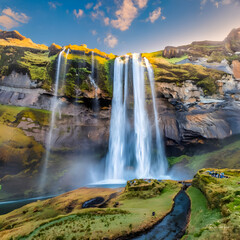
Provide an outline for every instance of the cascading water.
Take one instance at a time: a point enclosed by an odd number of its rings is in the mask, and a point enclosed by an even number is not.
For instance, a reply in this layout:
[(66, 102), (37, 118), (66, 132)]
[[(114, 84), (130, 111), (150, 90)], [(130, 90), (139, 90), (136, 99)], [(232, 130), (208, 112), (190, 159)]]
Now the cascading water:
[(123, 172), (125, 160), (123, 151), (124, 145), (123, 147), (124, 141), (124, 136), (123, 132), (125, 131), (123, 123), (123, 62), (119, 56), (115, 60), (114, 67), (113, 94), (112, 105), (111, 120), (110, 129), (109, 150), (108, 154), (106, 158), (106, 167), (107, 165), (106, 174), (106, 179), (123, 179)]
[[(147, 59), (143, 60), (139, 54), (132, 54), (132, 65), (129, 65), (129, 56), (125, 56), (125, 62), (119, 57), (115, 59), (114, 68), (113, 95), (110, 129), (109, 150), (106, 159), (106, 170), (105, 179), (121, 179), (128, 178), (129, 174), (127, 174), (126, 168), (135, 169), (134, 177), (143, 178), (149, 178), (153, 177), (158, 178), (166, 174), (167, 164), (160, 130), (158, 122), (158, 115), (155, 98), (154, 75), (150, 64)], [(156, 143), (153, 145), (151, 130), (151, 126), (146, 105), (145, 94), (145, 68), (144, 63), (146, 65), (152, 93), (156, 139)], [(128, 80), (129, 70), (129, 66), (132, 67), (132, 76), (134, 103), (133, 116), (134, 114), (133, 127), (132, 132), (127, 129), (127, 125), (130, 120), (127, 115), (127, 107), (129, 79)], [(133, 137), (133, 141), (132, 143), (126, 135), (130, 133)], [(156, 154), (154, 154), (152, 150), (154, 145), (156, 148)], [(133, 159), (129, 159), (130, 151), (132, 151)]]
[(91, 75), (89, 76), (91, 85), (94, 87), (95, 95), (96, 98), (98, 87), (94, 79), (95, 69), (94, 53), (94, 51), (92, 51), (92, 55), (91, 59), (92, 63), (91, 68)]
[[(60, 82), (60, 77), (62, 61), (62, 55), (63, 55), (65, 51), (65, 47), (59, 54), (57, 62), (56, 80), (55, 83), (54, 94), (52, 99), (51, 108), (51, 117), (49, 133), (47, 137), (46, 144), (46, 153), (43, 166), (42, 174), (40, 182), (40, 189), (43, 189), (45, 185), (46, 176), (49, 158), (50, 153), (52, 146), (53, 131), (55, 127), (56, 119), (56, 113), (58, 109), (59, 111), (59, 115), (61, 118), (61, 115), (59, 107), (59, 103), (58, 94)], [(63, 65), (63, 77), (65, 80), (66, 70), (67, 59), (69, 52), (69, 48), (67, 51), (66, 58)]]
[(151, 157), (151, 129), (146, 111), (145, 90), (144, 67), (139, 54), (133, 54), (133, 78), (134, 100), (134, 128), (136, 140), (135, 147), (135, 153), (137, 166), (136, 171), (137, 178), (150, 177)]
[(91, 69), (91, 73), (89, 77), (90, 81), (90, 82), (94, 89), (94, 94), (93, 109), (96, 112), (100, 111), (99, 110), (98, 95), (98, 91), (99, 89), (96, 83), (94, 78), (95, 72), (95, 66), (94, 51), (92, 51), (92, 55), (91, 60), (92, 60)]
[(165, 175), (167, 171), (168, 165), (165, 153), (165, 151), (161, 134), (158, 122), (158, 113), (156, 105), (155, 91), (154, 80), (154, 73), (150, 63), (149, 62), (147, 58), (144, 58), (147, 70), (151, 88), (153, 105), (154, 114), (155, 128), (156, 139), (156, 143), (155, 148), (156, 146), (156, 152), (157, 152), (154, 166), (154, 175)]

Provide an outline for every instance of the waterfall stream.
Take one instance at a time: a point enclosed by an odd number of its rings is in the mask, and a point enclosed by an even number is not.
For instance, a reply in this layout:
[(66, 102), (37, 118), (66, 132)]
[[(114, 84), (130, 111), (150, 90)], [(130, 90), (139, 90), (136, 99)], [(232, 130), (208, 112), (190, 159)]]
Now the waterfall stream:
[(124, 135), (123, 133), (125, 129), (123, 124), (124, 120), (123, 111), (123, 66), (124, 64), (120, 57), (116, 57), (114, 65), (114, 78), (113, 83), (114, 85), (113, 90), (112, 109), (111, 116), (110, 131), (109, 146), (109, 150), (108, 154), (106, 158), (106, 177), (109, 179), (123, 179), (123, 172), (125, 160), (123, 149), (124, 149)]
[(69, 48), (67, 51), (65, 59), (64, 57), (64, 61), (62, 64), (62, 57), (65, 52), (65, 48), (58, 54), (57, 65), (56, 78), (54, 91), (51, 106), (51, 118), (49, 132), (46, 141), (46, 152), (44, 161), (43, 165), (42, 174), (40, 181), (40, 191), (44, 188), (46, 180), (47, 171), (50, 153), (52, 146), (53, 138), (53, 134), (55, 127), (56, 121), (57, 109), (59, 112), (59, 117), (61, 118), (60, 102), (58, 98), (58, 93), (60, 86), (60, 80), (61, 70), (63, 70), (63, 78), (65, 81), (66, 71), (67, 59), (69, 52)]
[[(167, 161), (165, 155), (164, 147), (158, 120), (158, 114), (155, 97), (154, 74), (151, 66), (149, 62), (145, 57), (143, 60), (140, 54), (133, 54), (130, 62), (129, 57), (130, 56), (120, 57), (115, 58), (114, 69), (113, 92), (111, 119), (110, 125), (109, 148), (106, 160), (106, 168), (105, 179), (126, 179), (134, 177), (141, 178), (161, 178), (166, 174), (167, 168)], [(150, 121), (149, 114), (146, 102), (146, 95), (145, 91), (147, 79), (149, 82), (152, 95), (152, 107), (154, 115), (155, 137), (156, 141), (153, 143), (152, 129), (152, 125)], [(129, 96), (129, 81), (132, 81), (133, 89), (133, 125), (132, 130), (128, 130), (128, 122), (131, 122), (127, 113)], [(145, 78), (146, 68), (148, 75), (148, 79)], [(132, 79), (129, 78), (129, 73), (132, 73)]]
[(91, 85), (94, 87), (95, 95), (96, 98), (98, 87), (94, 79), (95, 69), (94, 53), (92, 50), (91, 63), (92, 63), (91, 66), (91, 73), (89, 77)]
[(165, 153), (162, 136), (161, 137), (161, 132), (159, 127), (158, 118), (158, 113), (156, 105), (156, 103), (154, 77), (154, 73), (152, 68), (147, 58), (144, 58), (147, 70), (151, 88), (153, 105), (154, 115), (155, 126), (156, 144), (155, 146), (156, 150), (156, 158), (154, 162), (154, 169), (155, 175), (162, 175), (166, 174), (168, 165)]

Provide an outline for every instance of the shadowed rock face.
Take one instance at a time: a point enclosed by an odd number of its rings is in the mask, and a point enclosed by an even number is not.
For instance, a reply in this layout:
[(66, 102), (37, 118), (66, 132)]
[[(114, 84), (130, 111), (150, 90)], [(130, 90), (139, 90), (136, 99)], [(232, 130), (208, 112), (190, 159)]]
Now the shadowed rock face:
[(11, 38), (14, 39), (23, 40), (27, 38), (23, 36), (17, 31), (4, 31), (0, 30), (0, 38), (3, 39), (7, 39)]

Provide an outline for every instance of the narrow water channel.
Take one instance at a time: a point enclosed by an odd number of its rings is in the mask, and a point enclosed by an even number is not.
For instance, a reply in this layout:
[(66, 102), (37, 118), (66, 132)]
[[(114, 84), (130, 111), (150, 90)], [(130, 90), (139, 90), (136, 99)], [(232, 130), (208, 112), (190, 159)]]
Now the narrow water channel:
[(182, 239), (180, 238), (184, 235), (188, 222), (188, 218), (190, 211), (191, 204), (188, 195), (182, 190), (176, 197), (174, 201), (174, 206), (172, 211), (159, 223), (153, 228), (146, 233), (140, 236), (133, 238), (135, 240), (173, 240)]
[(10, 201), (0, 202), (0, 215), (6, 214), (14, 210), (30, 203), (35, 202), (39, 200), (45, 200), (56, 196), (57, 195), (54, 195), (50, 196), (46, 196), (31, 198), (27, 199), (23, 199)]

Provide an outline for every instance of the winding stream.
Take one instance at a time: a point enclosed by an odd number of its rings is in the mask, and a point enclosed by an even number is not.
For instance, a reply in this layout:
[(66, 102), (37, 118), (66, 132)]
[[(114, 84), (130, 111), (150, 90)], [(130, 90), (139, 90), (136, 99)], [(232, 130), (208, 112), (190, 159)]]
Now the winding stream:
[(186, 193), (182, 190), (176, 197), (174, 201), (174, 206), (172, 211), (159, 223), (156, 226), (146, 233), (133, 239), (136, 240), (171, 240), (182, 239), (180, 238), (184, 235), (188, 222), (188, 218), (190, 211), (191, 203), (190, 205), (190, 200)]

